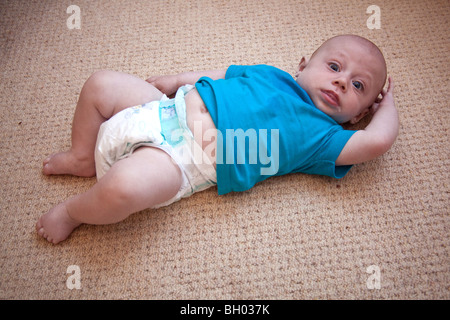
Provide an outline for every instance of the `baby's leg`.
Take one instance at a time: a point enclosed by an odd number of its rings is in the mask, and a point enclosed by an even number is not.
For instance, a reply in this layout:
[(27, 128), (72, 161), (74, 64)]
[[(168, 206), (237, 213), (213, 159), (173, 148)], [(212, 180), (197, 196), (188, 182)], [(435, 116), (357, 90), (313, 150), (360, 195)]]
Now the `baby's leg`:
[(95, 147), (98, 131), (101, 124), (125, 108), (146, 103), (150, 101), (158, 100), (162, 97), (162, 93), (153, 86), (144, 80), (128, 74), (110, 71), (100, 71), (93, 74), (85, 83), (80, 94), (73, 120), (72, 129), (72, 148), (68, 151), (55, 154), (47, 158), (44, 162), (43, 173), (47, 175), (56, 174), (70, 174), (80, 176), (95, 176), (95, 165), (94, 161)]
[(41, 217), (36, 226), (38, 233), (50, 242), (57, 243), (67, 238), (73, 230), (82, 223), (93, 224), (106, 224), (115, 223), (123, 220), (133, 213), (149, 208), (166, 201), (175, 196), (181, 186), (182, 178), (180, 169), (172, 160), (168, 154), (158, 148), (144, 147), (137, 150), (129, 157), (115, 163), (107, 173), (87, 192), (72, 198), (57, 206)]

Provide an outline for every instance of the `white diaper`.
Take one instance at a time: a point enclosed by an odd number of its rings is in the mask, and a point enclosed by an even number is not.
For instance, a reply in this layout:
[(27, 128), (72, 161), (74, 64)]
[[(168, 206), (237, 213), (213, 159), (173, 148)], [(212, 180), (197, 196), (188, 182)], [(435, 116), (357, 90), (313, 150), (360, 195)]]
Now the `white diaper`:
[(102, 124), (98, 133), (95, 157), (97, 180), (101, 178), (111, 167), (114, 163), (129, 156), (135, 150), (140, 147), (147, 146), (159, 148), (169, 154), (178, 165), (182, 173), (182, 184), (177, 194), (171, 199), (154, 207), (155, 208), (162, 207), (189, 196), (196, 192), (204, 190), (216, 184), (216, 170), (207, 157), (203, 155), (203, 150), (195, 141), (192, 133), (186, 124), (186, 106), (184, 96), (195, 86), (187, 85), (179, 88), (174, 99), (169, 99), (164, 95), (160, 101), (155, 101), (125, 109)]

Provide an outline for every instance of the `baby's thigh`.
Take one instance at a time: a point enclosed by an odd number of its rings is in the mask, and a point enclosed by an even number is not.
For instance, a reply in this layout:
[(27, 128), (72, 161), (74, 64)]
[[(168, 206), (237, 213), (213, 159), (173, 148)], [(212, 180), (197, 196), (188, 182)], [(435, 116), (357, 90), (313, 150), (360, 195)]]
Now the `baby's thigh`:
[(127, 158), (120, 160), (114, 164), (109, 173), (103, 178), (112, 179), (111, 184), (120, 189), (119, 193), (122, 197), (126, 198), (135, 211), (151, 208), (172, 198), (176, 195), (180, 188), (182, 183), (182, 175), (178, 166), (167, 153), (157, 148), (149, 147), (141, 147), (135, 151)]
[(94, 89), (94, 93), (97, 97), (97, 106), (103, 106), (108, 110), (103, 110), (111, 116), (112, 116), (126, 108), (147, 103), (151, 101), (160, 100), (163, 95), (163, 93), (146, 81), (133, 75), (120, 72), (106, 70), (102, 70), (95, 73), (89, 78), (86, 84)]

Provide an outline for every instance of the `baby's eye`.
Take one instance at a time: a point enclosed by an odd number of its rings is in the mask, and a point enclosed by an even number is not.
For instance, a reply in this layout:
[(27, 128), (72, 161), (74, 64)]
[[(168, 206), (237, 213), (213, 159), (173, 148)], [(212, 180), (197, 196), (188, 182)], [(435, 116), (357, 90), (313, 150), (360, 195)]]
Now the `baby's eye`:
[(358, 81), (354, 81), (353, 84), (353, 85), (356, 89), (361, 90), (364, 88), (362, 83)]
[(339, 66), (335, 63), (330, 63), (329, 65), (332, 70), (336, 72), (340, 71), (339, 70)]

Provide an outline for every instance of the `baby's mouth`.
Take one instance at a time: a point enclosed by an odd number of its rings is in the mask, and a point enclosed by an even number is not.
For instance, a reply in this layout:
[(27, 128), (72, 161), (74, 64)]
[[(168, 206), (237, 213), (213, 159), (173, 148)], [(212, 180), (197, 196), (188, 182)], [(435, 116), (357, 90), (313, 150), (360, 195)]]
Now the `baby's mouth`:
[(334, 91), (328, 90), (321, 90), (321, 94), (323, 99), (331, 106), (337, 108), (340, 106), (339, 97)]

